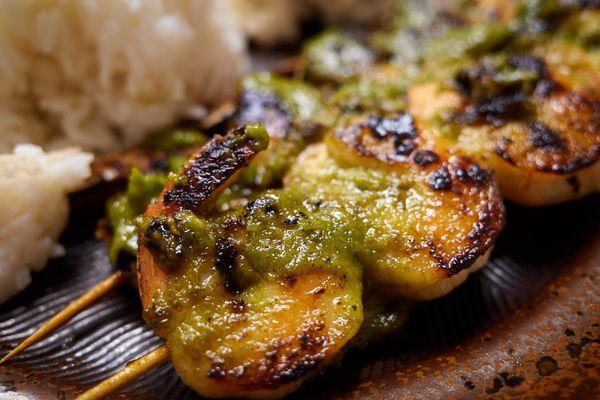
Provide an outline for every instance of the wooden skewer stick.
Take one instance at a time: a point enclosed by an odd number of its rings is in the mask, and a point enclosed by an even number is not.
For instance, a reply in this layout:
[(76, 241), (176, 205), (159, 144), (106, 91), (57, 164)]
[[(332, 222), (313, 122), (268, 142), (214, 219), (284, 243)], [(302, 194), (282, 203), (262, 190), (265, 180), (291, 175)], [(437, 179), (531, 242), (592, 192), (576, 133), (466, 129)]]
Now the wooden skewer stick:
[(117, 271), (106, 279), (101, 282), (80, 297), (69, 304), (69, 305), (54, 316), (0, 360), (0, 365), (42, 339), (66, 323), (84, 309), (111, 290), (116, 288), (126, 282), (130, 276), (128, 272)]
[(162, 345), (150, 353), (140, 358), (129, 363), (120, 371), (78, 396), (75, 400), (98, 400), (103, 398), (134, 381), (149, 371), (168, 361), (170, 356), (170, 353), (166, 345)]

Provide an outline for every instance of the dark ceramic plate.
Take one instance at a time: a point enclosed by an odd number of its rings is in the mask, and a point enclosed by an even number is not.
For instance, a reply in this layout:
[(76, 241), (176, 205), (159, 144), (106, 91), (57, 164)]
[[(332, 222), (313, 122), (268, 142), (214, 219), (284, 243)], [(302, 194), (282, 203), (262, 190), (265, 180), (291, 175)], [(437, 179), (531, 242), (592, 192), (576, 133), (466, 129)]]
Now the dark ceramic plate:
[[(332, 367), (320, 378), (300, 390), (292, 398), (471, 399), (592, 399), (600, 397), (600, 196), (565, 205), (538, 209), (508, 206), (508, 224), (487, 266), (447, 297), (422, 304), (414, 310), (404, 330), (386, 342), (348, 353), (337, 367)], [(76, 317), (70, 323), (0, 368), (0, 399), (38, 398), (42, 399), (69, 398), (114, 373), (129, 361), (144, 355), (161, 343), (141, 319), (139, 301), (133, 287), (121, 287)], [(42, 273), (36, 275), (31, 286), (15, 299), (0, 307), (0, 353), (5, 353), (57, 311), (112, 272), (103, 243), (92, 239), (94, 214), (79, 210), (65, 236), (68, 246), (67, 256), (52, 262)], [(145, 376), (114, 398), (141, 399), (194, 399), (199, 397), (183, 385), (169, 363)]]

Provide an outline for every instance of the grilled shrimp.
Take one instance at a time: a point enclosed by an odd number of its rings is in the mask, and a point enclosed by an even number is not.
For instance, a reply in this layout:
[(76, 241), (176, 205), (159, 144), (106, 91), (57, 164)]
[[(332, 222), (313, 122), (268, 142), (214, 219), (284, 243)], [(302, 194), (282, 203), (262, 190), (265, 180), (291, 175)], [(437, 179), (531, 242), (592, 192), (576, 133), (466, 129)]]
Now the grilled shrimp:
[(386, 117), (370, 116), (357, 117), (331, 130), (323, 143), (309, 146), (302, 154), (286, 178), (286, 187), (297, 187), (304, 193), (315, 193), (322, 207), (332, 207), (336, 204), (343, 204), (343, 212), (350, 214), (361, 228), (361, 241), (354, 245), (355, 254), (363, 266), (365, 278), (380, 293), (386, 293), (390, 296), (423, 300), (443, 296), (462, 283), (469, 273), (483, 266), (504, 223), (504, 209), (500, 195), (491, 173), (464, 157), (453, 156), (437, 151), (422, 138), (408, 113), (397, 113)]
[(437, 142), (437, 148), (453, 149), (458, 154), (468, 154), (478, 162), (494, 170), (504, 196), (517, 203), (532, 206), (554, 204), (575, 199), (600, 190), (600, 104), (598, 94), (600, 90), (600, 66), (596, 55), (586, 53), (575, 44), (557, 40), (543, 46), (538, 46), (530, 53), (511, 52), (484, 58), (456, 73), (453, 85), (431, 82), (413, 86), (408, 93), (409, 108), (426, 136)]
[(138, 257), (138, 280), (145, 318), (158, 334), (165, 338), (176, 370), (186, 383), (200, 394), (211, 397), (277, 398), (295, 390), (301, 383), (335, 358), (341, 349), (357, 333), (362, 321), (361, 270), (350, 255), (338, 250), (331, 242), (343, 235), (335, 215), (313, 216), (314, 208), (300, 197), (274, 191), (262, 194), (238, 210), (227, 213), (215, 213), (211, 206), (223, 189), (233, 181), (268, 142), (264, 128), (245, 126), (223, 137), (216, 137), (191, 158), (179, 176), (172, 177), (156, 203), (149, 206), (141, 224)]

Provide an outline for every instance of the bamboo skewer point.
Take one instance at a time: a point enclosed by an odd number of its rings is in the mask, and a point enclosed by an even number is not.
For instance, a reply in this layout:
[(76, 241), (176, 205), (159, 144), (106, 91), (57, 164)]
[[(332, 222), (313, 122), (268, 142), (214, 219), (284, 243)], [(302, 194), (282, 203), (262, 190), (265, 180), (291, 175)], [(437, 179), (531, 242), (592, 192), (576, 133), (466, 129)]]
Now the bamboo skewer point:
[(0, 365), (4, 363), (27, 348), (36, 343), (66, 323), (84, 309), (108, 292), (118, 287), (127, 281), (130, 274), (122, 271), (118, 271), (113, 274), (95, 286), (77, 299), (70, 303), (69, 305), (54, 316), (0, 360)]
[(142, 376), (149, 371), (168, 361), (170, 356), (170, 353), (166, 345), (161, 346), (144, 356), (127, 364), (124, 368), (112, 376), (101, 382), (97, 385), (78, 396), (75, 400), (98, 400), (103, 398), (134, 381)]

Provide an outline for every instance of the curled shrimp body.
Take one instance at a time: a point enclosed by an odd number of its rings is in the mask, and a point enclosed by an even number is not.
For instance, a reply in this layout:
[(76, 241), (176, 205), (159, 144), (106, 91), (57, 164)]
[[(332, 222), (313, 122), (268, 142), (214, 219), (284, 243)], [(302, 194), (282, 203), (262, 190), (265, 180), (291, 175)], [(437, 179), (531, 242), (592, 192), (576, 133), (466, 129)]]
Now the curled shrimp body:
[(234, 213), (218, 213), (210, 208), (220, 193), (269, 142), (263, 127), (246, 126), (211, 141), (188, 162), (179, 176), (171, 180), (157, 201), (148, 208), (142, 223), (138, 256), (138, 279), (145, 317), (150, 324), (167, 342), (175, 368), (184, 381), (200, 394), (212, 397), (234, 397), (271, 398), (280, 397), (296, 389), (300, 384), (334, 359), (342, 347), (357, 333), (362, 321), (361, 272), (356, 263), (342, 254), (320, 250), (315, 243), (329, 240), (316, 230), (309, 234), (303, 224), (293, 222), (301, 214), (310, 215), (310, 207), (295, 199), (273, 193), (262, 194)]
[[(470, 64), (455, 74), (453, 84), (449, 85), (434, 81), (413, 86), (408, 93), (409, 108), (426, 134), (437, 143), (438, 148), (451, 149), (457, 153), (471, 156), (480, 163), (493, 169), (505, 197), (519, 204), (537, 206), (559, 203), (576, 199), (600, 190), (600, 116), (599, 112), (600, 72), (597, 56), (587, 54), (575, 44), (560, 40), (536, 47), (529, 53), (512, 52), (479, 60)], [(512, 74), (514, 80), (507, 83), (507, 74)]]
[(395, 297), (425, 300), (443, 296), (462, 283), (469, 273), (483, 266), (504, 223), (504, 208), (498, 187), (491, 173), (467, 158), (436, 151), (422, 136), (409, 113), (398, 112), (385, 116), (369, 115), (353, 117), (330, 131), (322, 143), (311, 146), (304, 151), (287, 178), (287, 184), (301, 186), (305, 192), (314, 191), (321, 202), (321, 207), (331, 207), (335, 204), (343, 204), (344, 212), (352, 216), (361, 231), (360, 244), (355, 246), (355, 254), (363, 266), (364, 278), (381, 293)]

